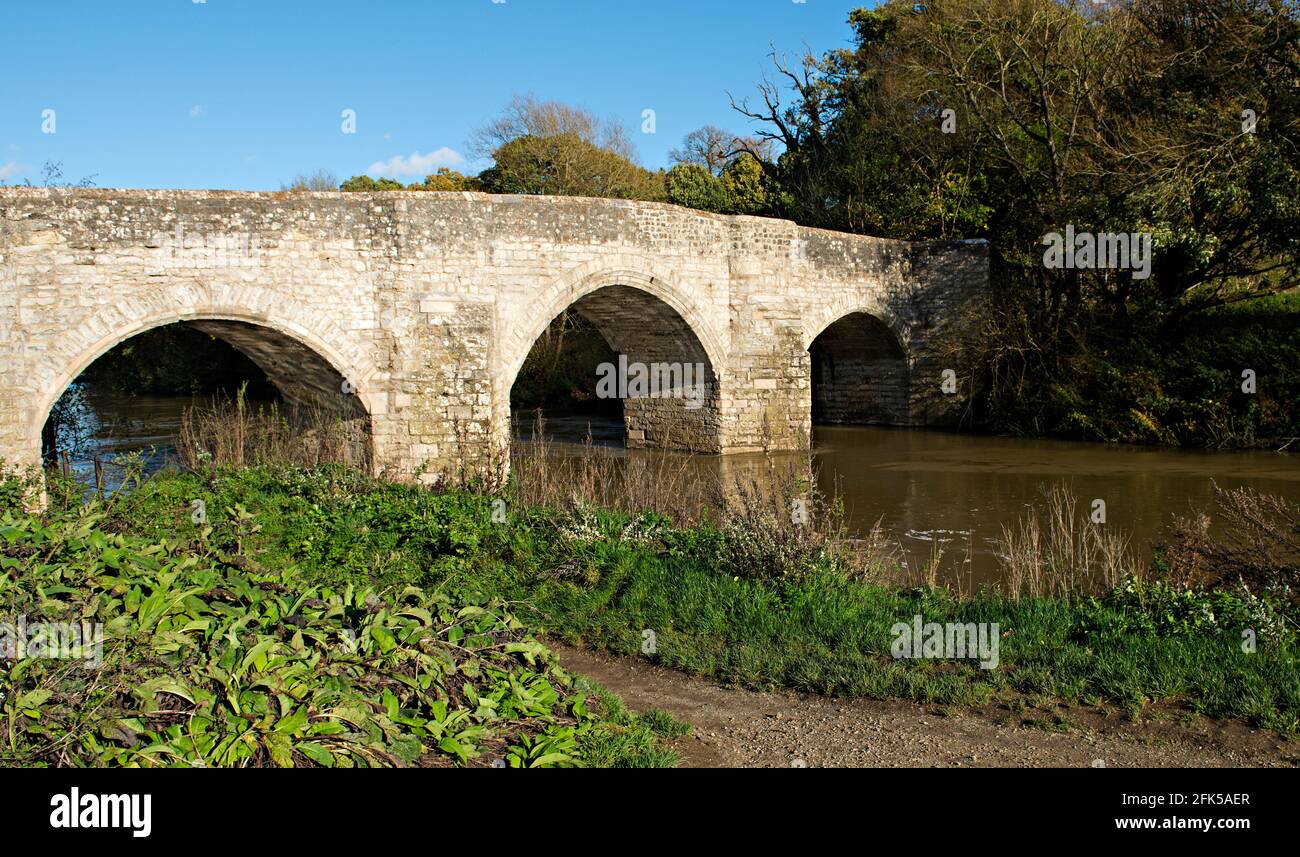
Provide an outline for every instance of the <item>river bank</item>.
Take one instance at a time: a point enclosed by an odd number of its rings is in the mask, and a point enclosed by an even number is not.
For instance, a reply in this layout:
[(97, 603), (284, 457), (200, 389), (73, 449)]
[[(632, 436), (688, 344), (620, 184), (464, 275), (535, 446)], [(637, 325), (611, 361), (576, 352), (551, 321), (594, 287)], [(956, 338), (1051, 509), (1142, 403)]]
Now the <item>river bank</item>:
[[(324, 587), (339, 593), (359, 586), (395, 594), (412, 585), (422, 592), (472, 603), (503, 603), (524, 630), (564, 644), (643, 658), (649, 663), (730, 686), (765, 691), (783, 688), (827, 698), (858, 698), (918, 704), (954, 712), (999, 709), (1043, 720), (1050, 732), (1069, 724), (1072, 712), (1104, 710), (1136, 723), (1156, 711), (1179, 717), (1239, 720), (1251, 728), (1292, 735), (1300, 725), (1300, 667), (1296, 666), (1295, 610), (1283, 597), (1259, 587), (1175, 585), (1156, 577), (1129, 579), (1095, 593), (1054, 584), (1043, 594), (990, 590), (967, 594), (930, 586), (898, 587), (873, 578), (870, 569), (819, 536), (816, 524), (798, 533), (757, 509), (718, 521), (681, 525), (656, 512), (633, 514), (583, 504), (542, 506), (521, 503), (509, 487), (499, 496), (456, 489), (437, 491), (369, 480), (334, 467), (318, 471), (217, 468), (204, 473), (161, 473), (103, 503), (103, 531), (198, 551), (254, 580), (296, 588)], [(930, 627), (972, 629), (969, 652), (929, 647)], [(52, 515), (78, 515), (79, 500), (56, 496)], [(913, 652), (899, 649), (914, 624), (928, 639)], [(22, 555), (9, 558), (20, 579), (33, 560)]]

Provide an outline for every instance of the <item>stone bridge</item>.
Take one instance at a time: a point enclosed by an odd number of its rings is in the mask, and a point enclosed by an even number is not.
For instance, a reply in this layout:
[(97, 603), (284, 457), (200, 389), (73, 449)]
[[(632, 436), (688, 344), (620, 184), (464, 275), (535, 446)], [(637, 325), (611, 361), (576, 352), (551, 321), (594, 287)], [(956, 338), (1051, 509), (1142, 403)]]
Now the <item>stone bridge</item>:
[(340, 407), (364, 424), (371, 469), (394, 476), (503, 465), (509, 444), (511, 386), (536, 340), (559, 313), (573, 308), (593, 323), (616, 352), (637, 363), (703, 363), (708, 383), (703, 403), (668, 397), (624, 400), (628, 446), (662, 446), (712, 453), (807, 447), (814, 409), (827, 421), (883, 422), (909, 425), (950, 423), (964, 405), (941, 389), (946, 354), (969, 303), (988, 283), (988, 248), (980, 242), (910, 243), (803, 228), (784, 220), (707, 214), (664, 204), (597, 199), (402, 192), (373, 194), (0, 188), (0, 455), (10, 467), (38, 464), (43, 426), (55, 400), (96, 358), (125, 339), (157, 326), (183, 321), (225, 339), (260, 365), (289, 404)]

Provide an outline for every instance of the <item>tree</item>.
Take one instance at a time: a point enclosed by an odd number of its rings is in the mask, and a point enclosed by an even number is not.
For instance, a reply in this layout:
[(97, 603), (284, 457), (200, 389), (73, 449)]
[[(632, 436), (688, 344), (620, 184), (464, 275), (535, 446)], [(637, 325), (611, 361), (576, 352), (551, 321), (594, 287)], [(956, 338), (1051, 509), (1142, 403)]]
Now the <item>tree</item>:
[[(916, 4), (894, 0), (878, 10), (852, 12), (855, 47), (803, 59), (796, 68), (773, 56), (777, 70), (795, 96), (785, 105), (781, 87), (767, 80), (760, 84), (761, 108), (739, 103), (738, 110), (764, 124), (761, 137), (781, 143), (783, 154), (763, 167), (780, 188), (779, 205), (788, 216), (813, 225), (911, 238), (987, 236), (1005, 258), (1036, 271), (1047, 298), (1043, 310), (1058, 320), (1071, 317), (1090, 301), (1102, 301), (1119, 313), (1133, 300), (1154, 300), (1168, 309), (1197, 307), (1300, 283), (1300, 240), (1294, 227), (1300, 178), (1300, 114), (1296, 84), (1300, 35), (1295, 6), (1285, 0), (1143, 0), (1100, 7), (1077, 0), (937, 0)], [(1157, 235), (1157, 274), (1147, 282), (1110, 271), (1041, 271), (1041, 236), (1066, 224), (1097, 231), (1144, 231)], [(1262, 119), (1255, 133), (1244, 133), (1240, 115), (1247, 104)]]
[[(1100, 396), (1113, 396), (1123, 420), (1142, 411), (1137, 385), (1117, 382), (1126, 371), (1106, 362), (1108, 352), (1161, 354), (1190, 314), (1300, 285), (1300, 15), (1294, 0), (1140, 0), (1103, 4), (1072, 0), (891, 0), (878, 9), (852, 12), (853, 46), (791, 63), (773, 54), (777, 82), (762, 80), (757, 105), (732, 101), (742, 114), (761, 123), (760, 137), (780, 146), (780, 155), (761, 159), (775, 211), (808, 225), (905, 238), (987, 238), (992, 246), (999, 292), (984, 314), (985, 328), (967, 355), (985, 381), (990, 412), (1015, 415), (1002, 426), (1035, 432), (1061, 425), (1091, 423)], [(1072, 226), (1078, 232), (1147, 234), (1155, 240), (1151, 276), (1141, 278), (1115, 268), (1047, 268), (1043, 239)], [(1168, 397), (1158, 385), (1139, 394), (1154, 402)]]
[(368, 192), (405, 190), (404, 186), (399, 181), (389, 178), (375, 179), (367, 175), (356, 175), (340, 184), (339, 190), (346, 192)]
[(524, 96), (516, 95), (500, 116), (475, 132), (470, 145), (470, 152), (478, 157), (491, 156), (499, 148), (515, 140), (526, 137), (542, 138), (571, 137), (630, 161), (636, 161), (636, 153), (626, 126), (617, 121), (602, 119), (588, 110), (554, 101), (541, 101), (531, 94)]
[(426, 176), (421, 185), (411, 184), (408, 189), (414, 190), (437, 191), (473, 191), (479, 189), (480, 183), (477, 177), (464, 175), (448, 168), (444, 167), (438, 169), (436, 173)]
[(742, 137), (713, 125), (706, 125), (686, 135), (681, 148), (670, 150), (669, 157), (677, 164), (691, 164), (703, 167), (716, 177), (721, 177), (726, 168), (735, 162), (739, 156), (749, 154), (761, 160), (769, 158), (772, 150), (770, 141), (757, 137)]
[(677, 164), (684, 164), (698, 166), (705, 169), (714, 177), (719, 177), (732, 158), (735, 150), (736, 136), (716, 126), (708, 125), (688, 133), (684, 139), (682, 148), (672, 150), (668, 156)]
[(768, 213), (771, 206), (762, 164), (759, 159), (743, 151), (731, 160), (724, 169), (720, 181), (726, 201), (726, 209), (729, 213), (755, 215)]
[(489, 149), (495, 164), (478, 176), (482, 187), (487, 192), (601, 197), (649, 200), (664, 200), (663, 175), (639, 167), (626, 128), (618, 122), (603, 120), (588, 111), (553, 101), (543, 102), (528, 96), (516, 98), (501, 116), (477, 132), (470, 149), (481, 154)]
[(706, 166), (695, 163), (680, 163), (668, 170), (665, 176), (665, 186), (667, 202), (699, 210), (722, 213), (729, 209), (728, 193), (721, 180), (711, 173)]
[(693, 163), (679, 163), (666, 173), (664, 181), (667, 200), (672, 203), (700, 210), (729, 214), (767, 214), (771, 206), (761, 163), (753, 157), (743, 153), (730, 161), (722, 170), (720, 177), (714, 176), (704, 165)]
[(322, 167), (309, 175), (301, 174), (295, 177), (288, 186), (282, 186), (280, 190), (294, 192), (334, 192), (340, 189), (338, 178), (333, 172)]

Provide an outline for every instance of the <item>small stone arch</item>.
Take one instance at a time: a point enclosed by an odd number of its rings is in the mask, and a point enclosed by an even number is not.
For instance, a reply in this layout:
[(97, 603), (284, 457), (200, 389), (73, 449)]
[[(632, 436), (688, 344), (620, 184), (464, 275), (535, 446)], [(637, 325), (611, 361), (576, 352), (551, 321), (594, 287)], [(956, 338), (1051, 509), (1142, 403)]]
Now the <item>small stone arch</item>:
[(911, 378), (911, 362), (905, 339), (873, 307), (853, 306), (828, 319), (819, 318), (814, 334), (805, 340), (810, 362), (810, 410), (814, 422), (829, 423), (907, 425), (913, 424)]

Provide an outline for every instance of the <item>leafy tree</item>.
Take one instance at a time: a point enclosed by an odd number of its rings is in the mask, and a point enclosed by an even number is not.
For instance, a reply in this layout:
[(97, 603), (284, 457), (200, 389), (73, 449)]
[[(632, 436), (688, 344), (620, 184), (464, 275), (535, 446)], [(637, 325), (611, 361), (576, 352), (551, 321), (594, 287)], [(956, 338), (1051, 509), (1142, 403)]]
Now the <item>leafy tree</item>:
[[(856, 47), (775, 66), (795, 93), (792, 103), (783, 104), (781, 88), (767, 80), (760, 87), (763, 107), (736, 106), (767, 125), (762, 135), (783, 145), (782, 156), (764, 166), (780, 185), (782, 207), (789, 216), (814, 225), (912, 238), (987, 235), (1007, 257), (1029, 266), (1042, 258), (1041, 235), (1072, 222), (1078, 229), (1155, 232), (1160, 254), (1149, 294), (1138, 295), (1142, 282), (1110, 272), (1059, 274), (1048, 285), (1063, 313), (1095, 298), (1117, 308), (1136, 298), (1153, 297), (1169, 306), (1196, 291), (1194, 306), (1300, 283), (1300, 238), (1292, 226), (1298, 209), (1300, 132), (1297, 85), (1300, 26), (1294, 5), (1281, 0), (1143, 0), (1100, 7), (1078, 0), (936, 0), (919, 5), (894, 0), (878, 10), (852, 12)], [(1244, 133), (1240, 113), (1249, 104), (1261, 119), (1257, 133)]]
[(482, 188), (488, 192), (602, 197), (648, 200), (664, 200), (663, 175), (639, 167), (627, 128), (618, 122), (602, 119), (584, 109), (552, 101), (540, 101), (532, 96), (517, 96), (499, 118), (487, 124), (476, 133), (470, 149), (480, 155), (491, 153), (495, 165), (479, 175)]
[(573, 133), (542, 137), (528, 135), (511, 140), (493, 151), (494, 166), (480, 174), (479, 179), (486, 191), (497, 193), (532, 194), (654, 200), (664, 199), (662, 177), (639, 166), (613, 151), (599, 147)]
[(339, 189), (345, 192), (368, 192), (405, 190), (404, 186), (399, 181), (389, 178), (375, 179), (367, 175), (357, 175), (343, 182)]
[(679, 163), (667, 172), (664, 179), (667, 200), (672, 203), (700, 210), (730, 214), (766, 214), (771, 207), (762, 165), (755, 157), (743, 154), (734, 158), (722, 169), (720, 177), (716, 177), (703, 165), (692, 163)]
[(426, 176), (421, 185), (411, 184), (408, 189), (415, 190), (438, 191), (470, 191), (479, 190), (479, 183), (477, 177), (464, 175), (448, 168), (444, 167), (438, 169), (436, 173)]
[(741, 153), (724, 168), (720, 181), (726, 202), (727, 213), (758, 215), (767, 213), (770, 208), (770, 201), (763, 170), (762, 164), (757, 158), (746, 153)]
[(729, 196), (722, 180), (713, 175), (707, 167), (696, 163), (679, 163), (666, 172), (665, 185), (667, 201), (679, 205), (700, 210), (721, 213), (729, 210)]
[(474, 134), (470, 146), (471, 153), (479, 157), (491, 156), (501, 147), (515, 140), (526, 137), (544, 138), (559, 137), (576, 138), (594, 147), (603, 149), (629, 161), (636, 161), (636, 153), (626, 126), (619, 122), (600, 118), (588, 110), (554, 101), (542, 101), (531, 95), (516, 95), (498, 118), (487, 123)]

